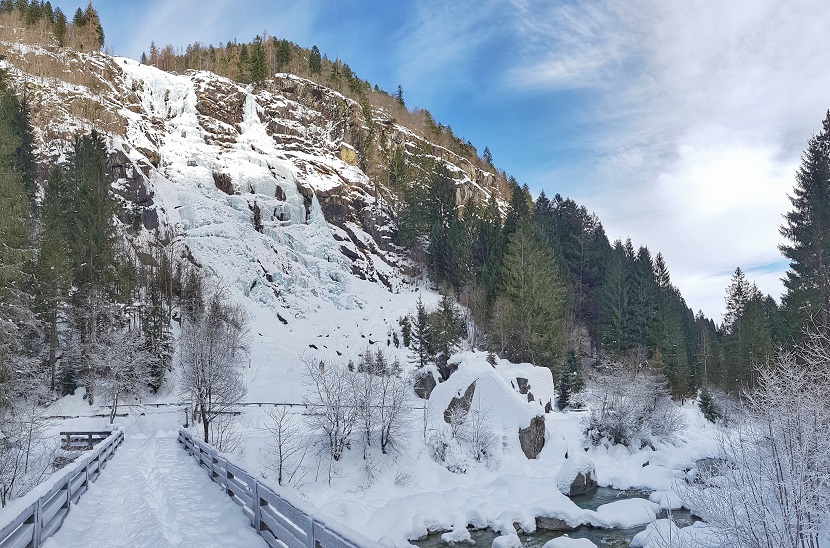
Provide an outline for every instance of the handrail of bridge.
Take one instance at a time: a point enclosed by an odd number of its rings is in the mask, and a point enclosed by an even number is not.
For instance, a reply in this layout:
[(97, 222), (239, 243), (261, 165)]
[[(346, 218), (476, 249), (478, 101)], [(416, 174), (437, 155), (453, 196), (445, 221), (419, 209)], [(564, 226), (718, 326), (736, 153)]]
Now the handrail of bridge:
[(187, 430), (179, 430), (178, 440), (190, 454), (198, 458), (200, 465), (206, 468), (212, 480), (220, 485), (231, 498), (243, 508), (252, 525), (271, 547), (290, 548), (380, 548), (382, 545), (339, 523), (324, 516), (283, 489), (268, 486), (240, 467), (236, 465), (211, 446), (196, 438)]
[(72, 504), (76, 504), (91, 482), (95, 481), (116, 449), (124, 440), (123, 430), (118, 429), (96, 445), (91, 452), (84, 454), (64, 469), (19, 499), (12, 501), (14, 508), (23, 508), (14, 519), (3, 525), (4, 520), (0, 520), (0, 548), (19, 548), (28, 547), (37, 548), (59, 529), (69, 511)]

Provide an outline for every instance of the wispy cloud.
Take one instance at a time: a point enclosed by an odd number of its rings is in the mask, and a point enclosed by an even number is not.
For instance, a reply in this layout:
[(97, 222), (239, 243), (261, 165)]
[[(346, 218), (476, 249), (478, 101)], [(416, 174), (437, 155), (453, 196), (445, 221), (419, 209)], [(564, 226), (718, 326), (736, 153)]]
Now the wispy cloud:
[(419, 95), (427, 101), (436, 100), (449, 91), (457, 93), (470, 88), (474, 73), (487, 61), (482, 58), (483, 50), (505, 30), (502, 26), (494, 23), (502, 18), (503, 3), (497, 0), (464, 0), (449, 2), (436, 0), (413, 3), (410, 19), (400, 30), (396, 56), (397, 66), (396, 70), (401, 82), (419, 88)]
[(830, 17), (818, 2), (783, 3), (770, 0), (719, 1), (641, 0), (630, 3), (515, 1), (518, 31), (528, 36), (521, 61), (511, 72), (521, 86), (536, 92), (578, 88), (597, 94), (598, 100), (582, 115), (595, 121), (591, 134), (593, 163), (574, 190), (576, 197), (598, 212), (611, 237), (628, 237), (663, 252), (678, 284), (691, 305), (715, 317), (721, 312), (728, 275), (738, 264), (750, 272), (758, 271), (759, 287), (777, 296), (782, 288), (777, 279), (786, 267), (777, 251), (778, 230), (802, 147), (830, 104), (830, 34)]

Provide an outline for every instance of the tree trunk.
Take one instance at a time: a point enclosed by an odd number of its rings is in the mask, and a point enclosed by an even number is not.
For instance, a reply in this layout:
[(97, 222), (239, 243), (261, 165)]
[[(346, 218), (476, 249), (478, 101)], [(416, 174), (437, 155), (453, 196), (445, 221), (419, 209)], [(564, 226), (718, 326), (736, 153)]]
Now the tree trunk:
[(117, 394), (116, 394), (113, 399), (112, 404), (110, 415), (110, 424), (113, 424), (117, 411), (118, 399), (119, 399)]
[(50, 388), (52, 392), (55, 392), (56, 384), (56, 359), (57, 337), (57, 328), (58, 310), (57, 303), (55, 303), (51, 315), (51, 319), (49, 349), (50, 383)]
[(201, 416), (201, 420), (203, 425), (204, 443), (209, 443), (209, 426), (210, 422), (207, 414), (203, 407), (200, 412)]

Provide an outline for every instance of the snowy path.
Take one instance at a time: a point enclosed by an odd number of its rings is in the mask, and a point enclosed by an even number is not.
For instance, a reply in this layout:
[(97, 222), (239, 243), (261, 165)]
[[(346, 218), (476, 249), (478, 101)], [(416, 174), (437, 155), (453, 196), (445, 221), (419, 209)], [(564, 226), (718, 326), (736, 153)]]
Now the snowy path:
[(72, 509), (60, 530), (44, 544), (44, 548), (108, 548), (119, 546), (135, 548), (192, 547), (261, 547), (267, 546), (250, 525), (249, 520), (216, 483), (210, 481), (204, 469), (178, 445), (175, 432), (159, 431), (149, 437), (142, 434), (127, 437), (97, 481)]

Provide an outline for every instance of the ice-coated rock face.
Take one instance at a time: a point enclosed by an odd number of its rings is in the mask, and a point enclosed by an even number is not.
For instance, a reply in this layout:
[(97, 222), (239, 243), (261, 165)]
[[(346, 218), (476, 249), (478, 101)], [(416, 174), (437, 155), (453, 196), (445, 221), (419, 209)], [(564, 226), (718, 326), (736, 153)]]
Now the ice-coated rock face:
[[(195, 260), (209, 260), (198, 253), (206, 247), (192, 241), (194, 237), (229, 238), (236, 244), (261, 248), (288, 258), (306, 252), (329, 263), (329, 267), (298, 257), (302, 267), (321, 274), (317, 281), (327, 287), (341, 270), (381, 284), (396, 292), (412, 269), (403, 252), (393, 244), (394, 228), (389, 204), (390, 190), (383, 186), (384, 151), (400, 146), (408, 155), (416, 151), (450, 162), (461, 203), (471, 194), (484, 201), (496, 190), (495, 175), (476, 168), (470, 162), (393, 121), (382, 109), (372, 109), (377, 122), (371, 134), (361, 105), (322, 85), (282, 73), (255, 90), (202, 70), (173, 75), (129, 59), (35, 46), (12, 45), (4, 65), (13, 80), (25, 85), (31, 101), (39, 158), (46, 165), (62, 158), (73, 133), (94, 127), (108, 135), (111, 150), (127, 159), (119, 164), (147, 189), (138, 207), (146, 230), (161, 230), (190, 248)], [(266, 278), (288, 280), (293, 267), (270, 268), (263, 263), (258, 276), (278, 299), (294, 290), (288, 285), (279, 286)], [(48, 80), (26, 72), (33, 54), (73, 69)], [(264, 229), (258, 243), (257, 236), (230, 229), (228, 222), (250, 222), (254, 201), (261, 212)], [(254, 285), (254, 268), (238, 282)], [(330, 225), (328, 234), (321, 233), (317, 215)], [(264, 262), (259, 252), (248, 255), (248, 263)], [(325, 287), (314, 290), (319, 294), (329, 293)]]

